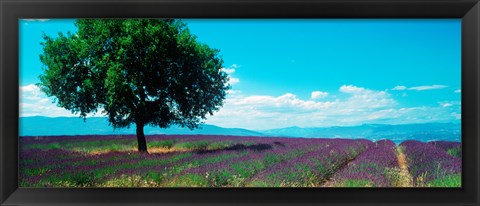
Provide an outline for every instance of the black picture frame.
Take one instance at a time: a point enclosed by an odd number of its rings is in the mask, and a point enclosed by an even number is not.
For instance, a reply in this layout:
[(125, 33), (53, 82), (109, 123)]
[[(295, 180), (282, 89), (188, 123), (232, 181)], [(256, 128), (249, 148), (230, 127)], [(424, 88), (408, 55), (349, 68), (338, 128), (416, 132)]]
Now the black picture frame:
[[(139, 0), (0, 0), (1, 25), (0, 78), (0, 205), (7, 205), (237, 205), (446, 205), (479, 205), (479, 171), (480, 163), (479, 118), (480, 97), (479, 93), (480, 7), (478, 0)], [(18, 84), (19, 28), (19, 18), (462, 18), (462, 125), (463, 163), (462, 188), (363, 188), (359, 189), (337, 188), (208, 188), (127, 188), (48, 189), (18, 188), (18, 144), (19, 88)]]

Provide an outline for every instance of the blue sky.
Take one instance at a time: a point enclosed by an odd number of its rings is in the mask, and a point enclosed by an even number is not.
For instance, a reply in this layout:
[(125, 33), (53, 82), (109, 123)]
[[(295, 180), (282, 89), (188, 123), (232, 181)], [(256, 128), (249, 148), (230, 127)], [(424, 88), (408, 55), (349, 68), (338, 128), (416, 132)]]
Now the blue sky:
[[(232, 89), (226, 99), (224, 107), (206, 120), (207, 123), (225, 127), (238, 127), (250, 129), (266, 129), (291, 126), (312, 127), (373, 123), (394, 124), (433, 122), (456, 122), (460, 121), (461, 71), (461, 19), (385, 20), (372, 19), (354, 20), (325, 19), (321, 20), (249, 20), (231, 19), (227, 20), (185, 19), (191, 32), (197, 36), (198, 40), (220, 50), (224, 61), (225, 71), (229, 73)], [(20, 58), (21, 116), (74, 116), (67, 111), (57, 107), (32, 84), (38, 83), (38, 76), (42, 71), (39, 56), (42, 51), (42, 32), (54, 37), (60, 32), (77, 32), (72, 20), (20, 20)]]

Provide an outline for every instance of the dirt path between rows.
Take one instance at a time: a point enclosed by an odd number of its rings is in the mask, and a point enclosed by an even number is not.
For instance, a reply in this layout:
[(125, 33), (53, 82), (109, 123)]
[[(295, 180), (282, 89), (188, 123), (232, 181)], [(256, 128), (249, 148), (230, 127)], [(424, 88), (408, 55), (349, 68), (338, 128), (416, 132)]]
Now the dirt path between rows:
[(353, 158), (347, 161), (333, 172), (333, 173), (326, 177), (325, 180), (321, 181), (318, 185), (315, 185), (315, 187), (337, 187), (338, 182), (334, 179), (336, 173), (347, 167), (357, 158), (364, 152), (367, 150), (365, 150)]
[(399, 181), (398, 181), (396, 186), (399, 187), (413, 187), (413, 179), (408, 170), (408, 166), (407, 159), (405, 155), (400, 147), (397, 147), (397, 155), (398, 163), (400, 168), (399, 175)]
[[(396, 153), (399, 166), (399, 170), (397, 170), (398, 174), (398, 179), (396, 183), (395, 184), (396, 187), (413, 187), (413, 179), (408, 170), (408, 164), (407, 159), (401, 148), (397, 147), (397, 153)], [(324, 183), (323, 181), (322, 187), (335, 187), (336, 183), (334, 179), (332, 179), (333, 174), (332, 176), (328, 178)], [(336, 171), (342, 170), (341, 169), (348, 166), (356, 157), (355, 158), (351, 160)]]

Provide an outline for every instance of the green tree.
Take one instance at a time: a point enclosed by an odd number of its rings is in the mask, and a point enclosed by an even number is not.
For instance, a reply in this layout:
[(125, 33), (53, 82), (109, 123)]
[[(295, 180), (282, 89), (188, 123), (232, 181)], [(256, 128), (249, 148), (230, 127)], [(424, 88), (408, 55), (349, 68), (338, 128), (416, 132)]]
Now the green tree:
[(167, 128), (173, 124), (194, 129), (205, 119), (207, 114), (213, 115), (213, 111), (218, 111), (222, 105), (229, 87), (227, 74), (222, 69), (223, 60), (219, 56), (219, 51), (197, 41), (196, 37), (190, 33), (185, 23), (179, 20), (171, 19), (82, 19), (75, 22), (78, 32), (65, 34), (59, 33), (58, 37), (54, 38), (44, 35), (43, 52), (40, 56), (44, 72), (39, 78), (41, 83), (37, 84), (46, 95), (55, 97), (58, 105), (85, 119), (88, 113), (96, 113), (100, 110), (107, 115), (110, 125), (116, 128), (128, 128), (135, 123), (138, 143), (138, 151), (148, 152), (144, 132), (144, 126), (149, 125)]

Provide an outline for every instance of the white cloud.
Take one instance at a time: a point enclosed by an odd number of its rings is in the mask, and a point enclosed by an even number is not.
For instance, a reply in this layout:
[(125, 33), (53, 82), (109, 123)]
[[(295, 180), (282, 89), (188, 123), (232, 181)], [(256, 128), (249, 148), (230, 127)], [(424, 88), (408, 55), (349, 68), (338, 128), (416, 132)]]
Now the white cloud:
[(453, 106), (453, 105), (449, 103), (445, 103), (441, 105), (444, 107), (448, 107)]
[(358, 109), (371, 108), (380, 108), (394, 106), (396, 105), (396, 100), (392, 99), (390, 94), (384, 91), (377, 91), (366, 89), (362, 87), (358, 87), (351, 85), (344, 85), (340, 87), (340, 91), (344, 93), (351, 94), (351, 96), (344, 102), (346, 108), (354, 108)]
[(439, 105), (443, 107), (451, 107), (456, 106), (460, 107), (461, 106), (461, 102), (459, 101), (441, 101), (443, 102), (438, 102)]
[(32, 84), (24, 86), (22, 86), (20, 87), (20, 91), (25, 92), (35, 92), (39, 91), (39, 89), (36, 85)]
[(42, 94), (40, 90), (36, 85), (32, 84), (28, 85), (19, 87), (20, 92), (19, 90), (22, 99), (29, 100), (33, 100), (31, 101), (37, 100), (41, 100), (45, 98), (44, 95), (42, 98)]
[(460, 118), (460, 102), (451, 101), (447, 102), (439, 102), (437, 106), (411, 107), (399, 107), (399, 105), (387, 91), (378, 91), (352, 85), (344, 85), (339, 88), (339, 92), (345, 95), (328, 95), (338, 98), (326, 100), (309, 98), (310, 99), (302, 99), (292, 93), (286, 93), (278, 96), (264, 95), (247, 95), (237, 92), (230, 94), (227, 98), (223, 107), (212, 116), (208, 117), (205, 123), (214, 124), (223, 127), (236, 128), (243, 128), (257, 130), (295, 126), (306, 127), (345, 126), (373, 123), (392, 124), (421, 123), (439, 121), (451, 121)]
[(49, 19), (22, 19), (29, 22), (33, 22), (37, 21), (38, 22), (43, 22), (51, 20)]
[[(30, 85), (20, 86), (19, 89), (19, 111), (21, 117), (32, 116), (45, 116), (49, 117), (70, 116), (77, 116), (79, 115), (72, 114), (69, 110), (56, 106), (56, 103), (53, 103), (54, 98), (49, 98), (42, 92), (41, 92), (39, 87), (35, 85), (31, 84)], [(99, 116), (102, 112), (98, 112), (95, 116)], [(93, 116), (93, 114), (89, 114), (89, 116)]]
[(397, 86), (392, 89), (393, 90), (405, 90), (408, 88), (405, 86)]
[(299, 99), (294, 95), (289, 93), (279, 96), (237, 96), (227, 99), (223, 108), (212, 116), (208, 117), (207, 123), (225, 127), (238, 127), (250, 129), (263, 129), (288, 126), (293, 122), (303, 125), (307, 121), (317, 122), (323, 117), (317, 114), (314, 114), (318, 107), (328, 108), (333, 105), (331, 102), (323, 103), (316, 103), (312, 101), (304, 101)]
[(461, 93), (461, 89), (458, 89), (453, 92), (455, 93)]
[(455, 117), (456, 120), (460, 120), (461, 118), (461, 114), (459, 113), (453, 112), (450, 114), (454, 117)]
[(405, 90), (414, 90), (418, 91), (429, 90), (441, 89), (449, 87), (445, 85), (427, 85), (411, 87), (401, 86), (397, 85), (391, 90), (396, 90), (400, 91)]
[(442, 89), (448, 87), (445, 85), (428, 85), (424, 86), (419, 86), (407, 88), (410, 90), (416, 90), (418, 91), (429, 90)]
[(232, 65), (226, 68), (222, 68), (222, 71), (226, 72), (228, 74), (233, 74), (239, 66), (236, 64), (232, 64)]
[(364, 91), (365, 89), (361, 87), (357, 87), (352, 85), (343, 85), (340, 87), (340, 91), (346, 93), (358, 93)]
[(351, 85), (340, 87), (340, 91), (349, 94), (345, 98), (327, 101), (322, 101), (311, 99), (301, 99), (296, 94), (288, 93), (279, 96), (261, 95), (255, 95), (231, 94), (225, 101), (223, 108), (212, 116), (208, 117), (207, 123), (225, 127), (240, 127), (250, 129), (264, 129), (285, 127), (292, 126), (311, 127), (341, 125), (349, 125), (360, 124), (366, 121), (366, 117), (373, 112), (378, 110), (391, 108), (397, 104), (386, 91), (376, 91)]
[(77, 116), (79, 115), (74, 115), (69, 111), (65, 109), (61, 108), (58, 107), (51, 103), (49, 104), (39, 104), (25, 103), (21, 103), (20, 106), (20, 115), (21, 117), (32, 116), (46, 116), (50, 117), (69, 116)]
[(235, 72), (236, 71), (235, 68), (222, 68), (222, 71), (226, 72), (227, 74), (231, 74)]
[(238, 78), (232, 77), (232, 74), (235, 73), (237, 68), (239, 68), (240, 67), (236, 64), (232, 64), (230, 67), (226, 68), (222, 68), (221, 70), (228, 74), (229, 81), (227, 82), (231, 85), (232, 85), (236, 84), (240, 82), (240, 79)]
[(235, 90), (229, 89), (231, 90), (227, 90), (227, 94), (232, 95), (243, 93), (239, 90)]
[(231, 85), (232, 85), (236, 84), (240, 82), (240, 79), (238, 78), (229, 77), (229, 79), (228, 83)]
[(335, 102), (316, 102), (309, 100), (303, 100), (299, 99), (296, 95), (289, 93), (276, 97), (274, 96), (249, 96), (241, 98), (237, 98), (236, 101), (232, 102), (232, 105), (243, 107), (244, 106), (248, 106), (259, 109), (264, 110), (277, 110), (275, 111), (296, 109), (303, 110), (311, 110), (327, 108), (333, 105)]
[(313, 91), (311, 94), (311, 99), (316, 99), (323, 98), (328, 96), (328, 92), (317, 91)]
[(436, 107), (429, 107), (425, 106), (423, 107), (399, 108), (401, 109), (393, 108), (376, 111), (369, 115), (368, 119), (373, 122), (379, 122), (385, 124), (395, 124), (418, 123), (422, 123), (440, 121), (452, 121), (451, 114), (452, 108)]

